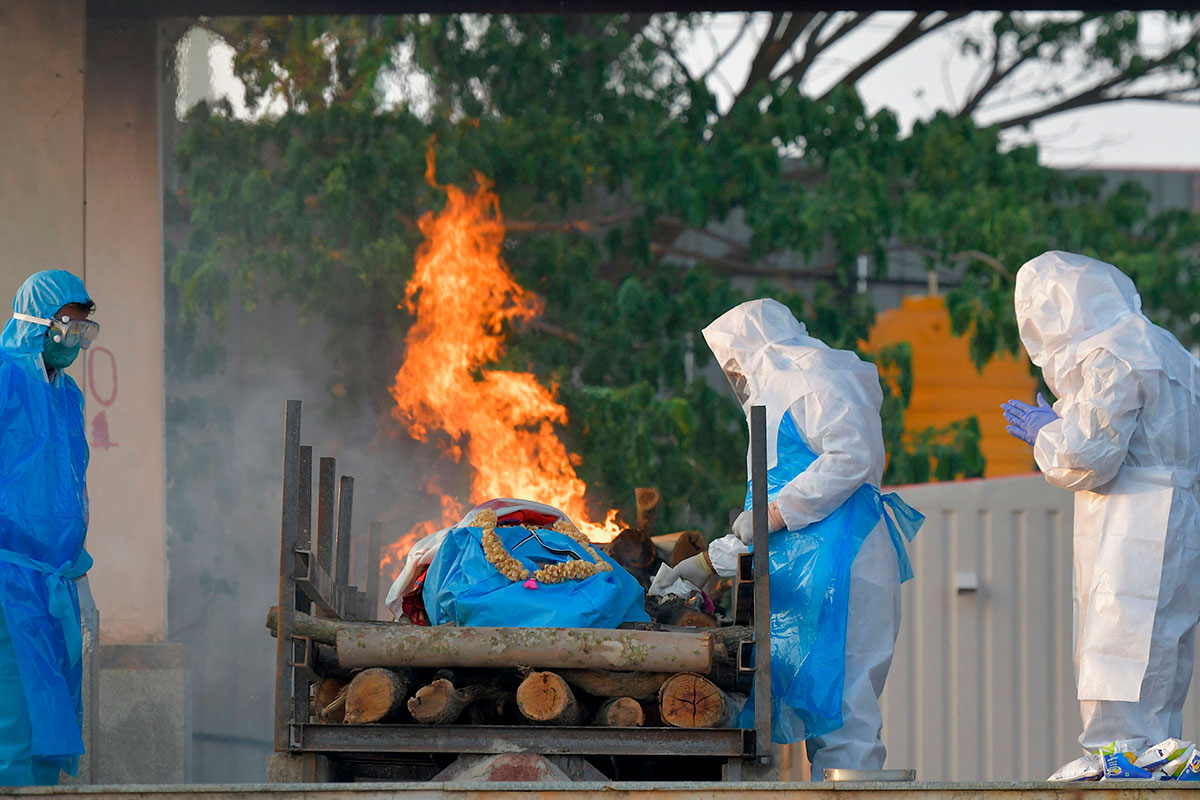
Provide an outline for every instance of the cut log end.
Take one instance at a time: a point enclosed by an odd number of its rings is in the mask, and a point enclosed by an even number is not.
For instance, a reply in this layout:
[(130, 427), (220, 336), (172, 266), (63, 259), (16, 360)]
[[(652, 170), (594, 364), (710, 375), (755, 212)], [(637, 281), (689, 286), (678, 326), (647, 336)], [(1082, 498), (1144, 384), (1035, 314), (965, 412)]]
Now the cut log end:
[(607, 700), (599, 707), (594, 720), (595, 725), (606, 727), (641, 727), (645, 721), (645, 715), (640, 703), (630, 697), (615, 697)]
[(392, 717), (402, 709), (408, 688), (408, 675), (381, 668), (369, 668), (355, 675), (346, 689), (345, 714), (345, 723), (365, 723), (380, 722)]
[(576, 700), (565, 680), (553, 672), (533, 672), (522, 681), (516, 693), (517, 706), (522, 715), (528, 719), (537, 723), (569, 726), (578, 725), (581, 720), (581, 714)]
[(653, 535), (656, 527), (661, 499), (661, 494), (658, 489), (647, 487), (640, 487), (635, 489), (635, 498), (638, 528), (648, 537)]
[(314, 693), (314, 711), (319, 719), (326, 722), (340, 723), (344, 721), (348, 680), (340, 678), (333, 677), (323, 679), (316, 687)]
[(708, 728), (720, 726), (726, 715), (726, 698), (716, 685), (704, 677), (689, 673), (680, 673), (668, 679), (661, 688), (659, 694), (660, 713), (664, 722), (674, 727), (693, 728)]

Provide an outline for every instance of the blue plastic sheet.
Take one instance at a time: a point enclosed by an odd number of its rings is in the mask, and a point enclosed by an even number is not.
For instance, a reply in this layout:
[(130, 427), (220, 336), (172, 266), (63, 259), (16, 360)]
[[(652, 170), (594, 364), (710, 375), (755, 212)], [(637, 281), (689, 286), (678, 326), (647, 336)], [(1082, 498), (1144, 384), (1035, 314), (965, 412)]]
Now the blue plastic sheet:
[[(925, 518), (894, 495), (882, 496), (877, 488), (866, 484), (854, 492), (843, 505), (822, 520), (795, 531), (777, 531), (770, 535), (772, 738), (776, 743), (788, 743), (822, 735), (841, 727), (850, 569), (862, 543), (881, 520), (885, 519), (898, 552), (902, 580), (913, 575), (903, 542), (910, 540)], [(780, 490), (811, 465), (817, 457), (801, 436), (789, 411), (781, 421), (777, 442), (777, 464), (767, 472), (768, 502), (775, 500)], [(753, 694), (739, 718), (741, 727), (753, 727)], [(751, 493), (748, 489), (745, 507), (751, 508)]]
[[(500, 574), (483, 553), (480, 527), (450, 529), (429, 568), (423, 588), (424, 603), (432, 625), (451, 623), (460, 626), (498, 626), (614, 628), (624, 622), (648, 622), (643, 588), (627, 571), (601, 551), (597, 553), (613, 567), (611, 572), (600, 572), (584, 580), (569, 580), (554, 584), (539, 583), (533, 590)], [(559, 551), (566, 550), (589, 562), (593, 558), (572, 538), (551, 530), (536, 530), (537, 537), (524, 527), (498, 527), (496, 531), (506, 550), (532, 572), (543, 566), (571, 559)]]
[[(84, 478), (89, 456), (84, 433), (83, 396), (71, 377), (61, 373), (48, 382), (39, 356), (46, 327), (11, 318), (0, 335), (0, 602), (3, 606), (4, 633), (0, 636), (0, 662), (16, 668), (0, 670), (10, 682), (18, 675), (21, 693), (9, 692), (5, 697), (25, 699), (0, 706), (0, 784), (57, 783), (58, 768), (74, 773), (78, 755), (84, 751), (79, 725), (81, 676), (79, 607), (74, 580), (92, 563), (83, 548), (88, 518), (88, 504)], [(48, 271), (31, 276), (17, 293), (13, 310), (43, 319), (70, 302), (89, 302), (81, 281), (64, 271)]]

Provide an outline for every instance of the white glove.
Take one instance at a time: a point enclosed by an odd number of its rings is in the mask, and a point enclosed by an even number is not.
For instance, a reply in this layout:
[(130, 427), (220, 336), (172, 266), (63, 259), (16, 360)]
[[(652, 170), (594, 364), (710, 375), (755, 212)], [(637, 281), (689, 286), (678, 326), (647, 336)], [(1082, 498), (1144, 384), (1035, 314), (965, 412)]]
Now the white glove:
[(682, 561), (673, 569), (675, 577), (687, 580), (698, 588), (702, 588), (710, 576), (714, 575), (714, 570), (705, 553), (701, 552)]
[(674, 567), (663, 566), (653, 580), (650, 589), (650, 595), (659, 596), (680, 578), (694, 585), (697, 589), (702, 588), (710, 576), (714, 574), (714, 569), (703, 552), (682, 561)]
[(753, 535), (752, 512), (749, 510), (743, 510), (731, 525), (732, 533), (737, 536), (739, 540), (748, 545), (752, 544), (753, 540)]
[[(748, 545), (753, 543), (752, 510), (743, 510), (735, 520), (731, 527), (732, 532), (744, 543)], [(768, 505), (768, 530), (772, 532), (787, 527), (777, 503), (771, 501)]]

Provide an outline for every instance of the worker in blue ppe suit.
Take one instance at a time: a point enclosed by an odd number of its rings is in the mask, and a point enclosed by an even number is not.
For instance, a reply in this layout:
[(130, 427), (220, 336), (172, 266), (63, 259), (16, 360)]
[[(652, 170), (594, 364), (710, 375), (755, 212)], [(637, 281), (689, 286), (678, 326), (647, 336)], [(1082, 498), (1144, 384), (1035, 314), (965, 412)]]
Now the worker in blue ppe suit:
[(1200, 380), (1200, 363), (1167, 331), (1152, 323), (1141, 311), (1141, 300), (1131, 279), (1114, 266), (1079, 254), (1051, 251), (1030, 260), (1017, 272), (1014, 307), (1022, 342), (1057, 400), (1052, 407), (1041, 398), (1036, 406), (1015, 399), (1003, 405), (1009, 432), (1033, 446), (1035, 460), (1049, 483), (1074, 492), (1074, 594), (1076, 618), (1074, 652), (1083, 729), (1079, 742), (1090, 751), (1120, 739), (1135, 740), (1132, 749), (1182, 735), (1182, 712), (1193, 669), (1196, 624), (1200, 619)]
[[(912, 574), (905, 547), (924, 518), (893, 495), (882, 496), (878, 488), (886, 465), (880, 415), (882, 392), (877, 369), (851, 352), (833, 349), (811, 336), (782, 303), (767, 298), (739, 304), (702, 330), (748, 418), (752, 405), (766, 406), (770, 561), (773, 740), (782, 743), (806, 739), (814, 775), (819, 781), (825, 769), (882, 769), (887, 752), (881, 740), (882, 719), (878, 701), (888, 672), (900, 621), (900, 584)], [(745, 509), (733, 524), (733, 533), (710, 544), (710, 549), (656, 576), (655, 586), (670, 586), (678, 577), (702, 586), (710, 575), (733, 576), (738, 556), (752, 540), (749, 491)]]
[(12, 315), (0, 335), (0, 603), (0, 698), (0, 785), (56, 784), (61, 769), (73, 774), (84, 747), (80, 731), (81, 637), (78, 597), (75, 582), (92, 564), (84, 546), (89, 511), (84, 474), (89, 456), (84, 432), (83, 395), (74, 380), (63, 372), (94, 339), (99, 326), (86, 318), (95, 308), (81, 280), (67, 271), (51, 270), (30, 275), (15, 295)]

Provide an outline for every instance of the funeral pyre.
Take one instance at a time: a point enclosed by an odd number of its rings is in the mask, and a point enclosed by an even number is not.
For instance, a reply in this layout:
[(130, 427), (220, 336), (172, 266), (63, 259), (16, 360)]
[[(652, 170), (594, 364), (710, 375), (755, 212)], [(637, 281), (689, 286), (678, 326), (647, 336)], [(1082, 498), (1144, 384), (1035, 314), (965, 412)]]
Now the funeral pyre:
[[(517, 284), (500, 258), (504, 229), (498, 199), (479, 175), (473, 194), (447, 185), (445, 208), (418, 221), (424, 237), (402, 307), (416, 318), (406, 340), (405, 360), (392, 386), (396, 414), (417, 441), (437, 441), (447, 457), (470, 466), (470, 510), (431, 481), (426, 489), (441, 499), (442, 523), (423, 522), (386, 550), (383, 563), (396, 577), (387, 601), (398, 621), (385, 623), (323, 618), (297, 612), (292, 632), (316, 643), (316, 672), (322, 676), (313, 696), (316, 717), (329, 723), (405, 722), (429, 725), (528, 723), (558, 725), (717, 727), (735, 725), (745, 700), (738, 683), (738, 644), (751, 638), (750, 628), (728, 626), (700, 586), (665, 597), (647, 597), (652, 578), (663, 563), (673, 565), (707, 547), (698, 531), (655, 536), (660, 494), (656, 489), (637, 489), (637, 523), (622, 526), (614, 509), (593, 519), (575, 468), (580, 460), (559, 441), (554, 428), (567, 422), (566, 410), (533, 375), (490, 367), (504, 354), (504, 326), (533, 319), (541, 312), (540, 300)], [(436, 187), (432, 146), (427, 157), (427, 180)]]

